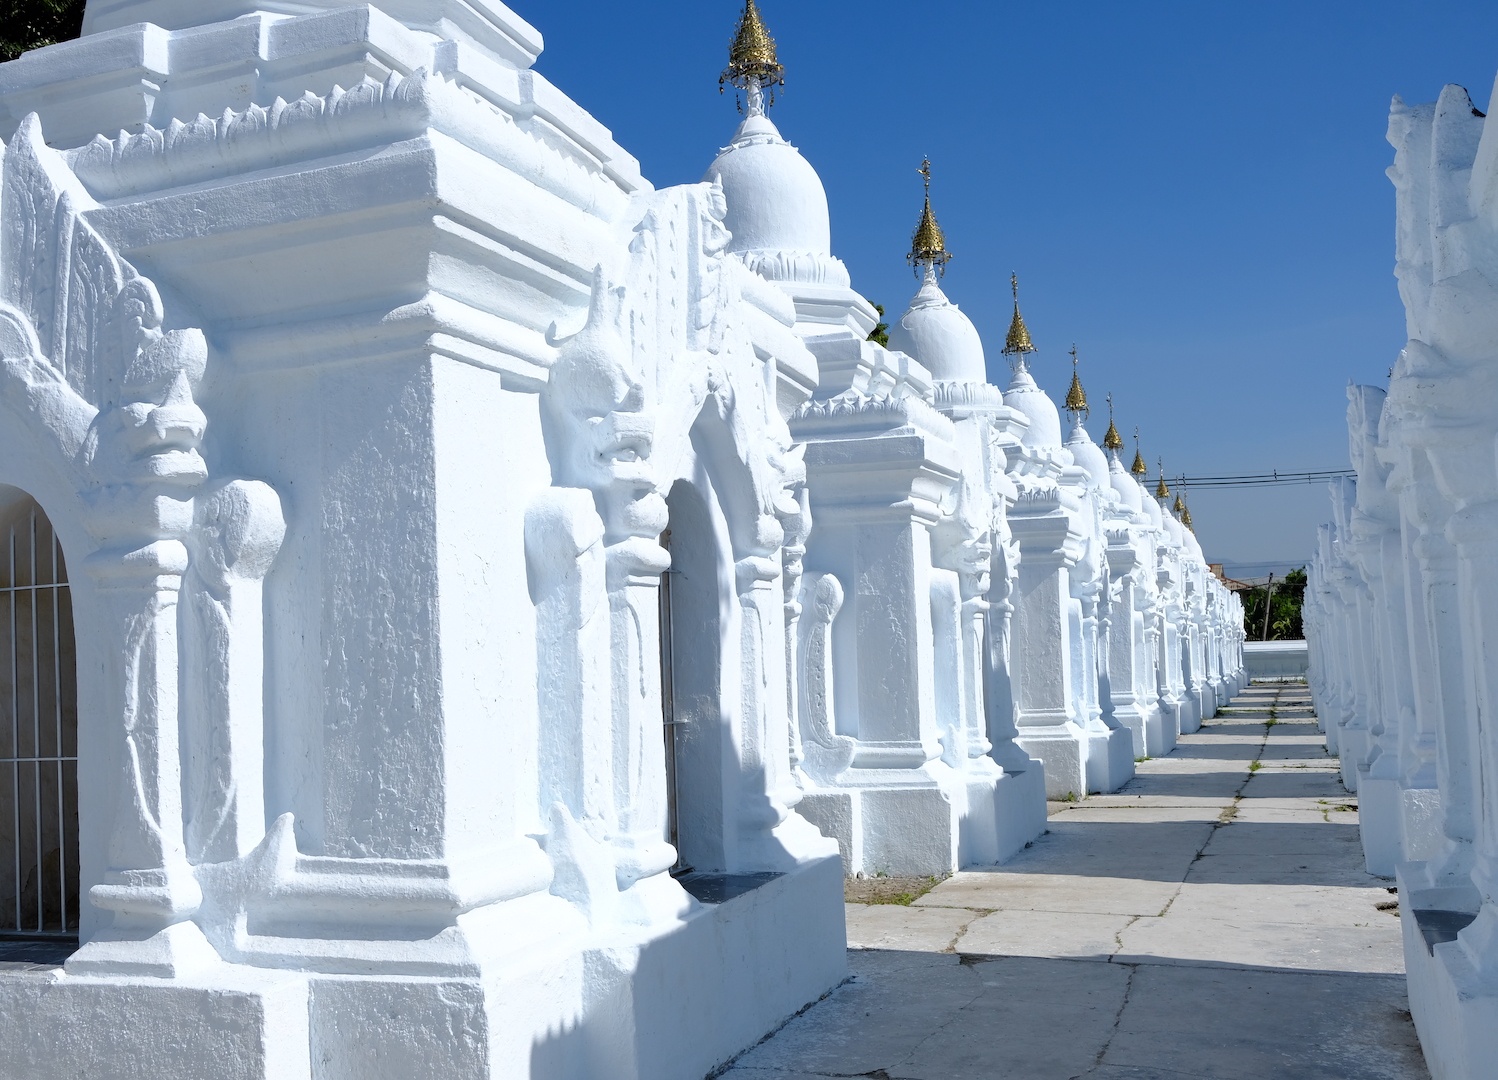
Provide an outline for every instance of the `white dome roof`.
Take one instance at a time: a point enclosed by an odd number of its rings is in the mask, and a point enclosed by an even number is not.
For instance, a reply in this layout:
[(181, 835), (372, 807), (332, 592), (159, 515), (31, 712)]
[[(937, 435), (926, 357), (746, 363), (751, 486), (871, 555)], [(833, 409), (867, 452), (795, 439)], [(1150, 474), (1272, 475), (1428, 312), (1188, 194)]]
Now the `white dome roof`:
[(1107, 458), (1102, 449), (1095, 444), (1079, 421), (1074, 427), (1065, 445), (1072, 452), (1074, 463), (1088, 473), (1090, 481), (1089, 487), (1107, 487), (1109, 482)]
[(1163, 528), (1164, 513), (1157, 500), (1151, 496), (1143, 484), (1137, 484), (1141, 490), (1142, 498), (1142, 508), (1149, 517), (1153, 526), (1157, 528)]
[(1111, 457), (1109, 465), (1109, 480), (1113, 489), (1119, 496), (1124, 506), (1135, 512), (1142, 512), (1143, 493), (1135, 480), (1124, 468), (1118, 456), (1114, 453)]
[(1029, 448), (1051, 447), (1060, 448), (1062, 443), (1059, 414), (1055, 405), (1039, 387), (1026, 369), (1020, 368), (1015, 374), (1008, 389), (1004, 395), (1004, 404), (1020, 412), (1030, 420), (1030, 425), (1023, 437), (1023, 444)]
[(727, 251), (801, 251), (830, 256), (830, 223), (826, 192), (816, 172), (795, 147), (784, 141), (774, 124), (764, 115), (751, 115), (743, 121), (730, 144), (722, 150), (707, 171), (704, 180), (722, 182), (727, 206), (726, 226), (733, 236)]
[(935, 380), (976, 382), (986, 382), (986, 363), (981, 339), (970, 319), (948, 300), (933, 277), (929, 275), (913, 299), (909, 308), (889, 330), (889, 348), (907, 353), (928, 369)]

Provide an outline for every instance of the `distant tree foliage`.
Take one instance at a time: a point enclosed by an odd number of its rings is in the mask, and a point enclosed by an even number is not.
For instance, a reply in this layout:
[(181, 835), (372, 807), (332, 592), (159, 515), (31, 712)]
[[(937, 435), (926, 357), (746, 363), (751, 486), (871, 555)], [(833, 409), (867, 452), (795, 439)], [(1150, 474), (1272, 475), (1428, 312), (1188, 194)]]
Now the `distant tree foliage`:
[(81, 31), (86, 0), (0, 0), (0, 62), (13, 60), (27, 51), (78, 37)]
[(889, 338), (889, 323), (882, 321), (885, 313), (884, 306), (875, 303), (874, 307), (881, 319), (866, 339), (888, 348)]
[[(1268, 640), (1298, 640), (1304, 637), (1302, 622), (1302, 607), (1307, 576), (1303, 568), (1288, 573), (1283, 580), (1273, 582)], [(1244, 608), (1244, 622), (1247, 639), (1251, 641), (1263, 640), (1265, 625), (1265, 601), (1269, 590), (1267, 586), (1258, 586), (1238, 592)]]

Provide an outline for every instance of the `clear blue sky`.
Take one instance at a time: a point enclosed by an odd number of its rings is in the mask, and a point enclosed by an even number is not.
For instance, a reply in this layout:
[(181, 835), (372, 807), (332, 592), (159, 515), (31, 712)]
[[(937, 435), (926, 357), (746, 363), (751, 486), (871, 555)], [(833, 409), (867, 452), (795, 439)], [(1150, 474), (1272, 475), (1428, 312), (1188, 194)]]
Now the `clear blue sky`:
[[(1485, 111), (1498, 65), (1498, 4), (1487, 2), (1106, 3), (763, 0), (761, 8), (787, 70), (787, 85), (771, 116), (818, 170), (830, 196), (834, 252), (848, 264), (856, 290), (898, 315), (917, 287), (904, 259), (920, 207), (920, 158), (933, 159), (933, 203), (955, 255), (943, 284), (984, 335), (992, 381), (1008, 382), (999, 352), (1009, 315), (1009, 271), (1020, 273), (1022, 309), (1041, 352), (1035, 373), (1059, 403), (1069, 377), (1068, 348), (1076, 343), (1100, 441), (1110, 389), (1125, 437), (1138, 425), (1146, 459), (1164, 458), (1167, 474), (1209, 475), (1346, 466), (1346, 380), (1383, 385), (1405, 337), (1393, 272), (1393, 190), (1383, 173), (1394, 153), (1384, 138), (1390, 96), (1432, 101), (1446, 82), (1463, 84)], [(732, 98), (716, 90), (740, 4), (732, 0), (570, 0), (566, 4), (511, 1), (547, 38), (539, 69), (611, 129), (657, 186), (696, 181), (738, 123)], [(1208, 558), (1237, 564), (1304, 560), (1328, 505), (1323, 487), (1196, 493), (1190, 504)]]

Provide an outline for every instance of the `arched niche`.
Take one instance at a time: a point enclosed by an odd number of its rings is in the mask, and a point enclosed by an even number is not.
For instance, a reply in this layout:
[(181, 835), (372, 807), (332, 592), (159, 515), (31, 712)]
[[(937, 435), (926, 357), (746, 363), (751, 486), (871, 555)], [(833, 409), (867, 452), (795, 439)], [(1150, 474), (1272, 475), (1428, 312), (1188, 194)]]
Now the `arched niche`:
[(727, 555), (726, 524), (713, 502), (713, 491), (704, 474), (692, 480), (677, 480), (666, 499), (670, 511), (668, 544), (672, 559), (666, 595), (669, 612), (669, 642), (663, 643), (662, 655), (669, 710), (667, 731), (673, 832), (679, 855), (678, 870), (713, 873), (732, 870), (731, 774), (736, 762), (732, 726), (732, 666), (725, 662), (731, 648), (728, 632), (737, 620), (737, 603), (733, 588), (733, 566)]
[(0, 934), (65, 939), (78, 935), (81, 911), (79, 841), (77, 668), (72, 596), (63, 548), (44, 509), (23, 490), (0, 484)]

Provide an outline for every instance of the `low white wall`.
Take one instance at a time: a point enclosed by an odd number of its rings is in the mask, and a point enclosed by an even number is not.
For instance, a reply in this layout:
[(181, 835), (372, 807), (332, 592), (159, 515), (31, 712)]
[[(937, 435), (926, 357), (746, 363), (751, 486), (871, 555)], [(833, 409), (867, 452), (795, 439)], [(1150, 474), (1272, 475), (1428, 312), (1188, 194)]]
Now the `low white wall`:
[(1251, 680), (1305, 678), (1308, 668), (1308, 649), (1306, 640), (1281, 640), (1264, 642), (1245, 642), (1243, 646), (1246, 670)]

